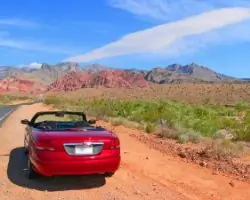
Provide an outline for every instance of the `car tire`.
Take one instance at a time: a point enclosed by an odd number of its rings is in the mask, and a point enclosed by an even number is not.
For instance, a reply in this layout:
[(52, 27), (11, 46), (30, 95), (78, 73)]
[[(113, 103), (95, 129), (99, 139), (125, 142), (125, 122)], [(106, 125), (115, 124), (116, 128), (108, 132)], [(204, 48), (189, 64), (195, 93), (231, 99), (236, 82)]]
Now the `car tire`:
[(27, 156), (28, 152), (28, 151), (26, 147), (24, 147), (24, 152)]
[(29, 158), (28, 161), (27, 166), (28, 164), (27, 169), (27, 173), (28, 179), (33, 179), (37, 177), (37, 173), (34, 171), (33, 166)]
[(116, 173), (112, 172), (107, 172), (106, 174), (105, 172), (105, 177), (111, 177)]
[(28, 149), (26, 145), (25, 138), (24, 141), (24, 152), (27, 156), (28, 152)]

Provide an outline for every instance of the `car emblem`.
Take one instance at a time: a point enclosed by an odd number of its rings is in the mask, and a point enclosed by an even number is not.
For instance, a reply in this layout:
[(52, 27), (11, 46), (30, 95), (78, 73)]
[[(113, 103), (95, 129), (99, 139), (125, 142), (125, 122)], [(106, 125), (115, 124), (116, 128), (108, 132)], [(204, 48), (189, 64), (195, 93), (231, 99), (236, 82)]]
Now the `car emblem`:
[(84, 145), (87, 146), (91, 146), (91, 142), (84, 142)]

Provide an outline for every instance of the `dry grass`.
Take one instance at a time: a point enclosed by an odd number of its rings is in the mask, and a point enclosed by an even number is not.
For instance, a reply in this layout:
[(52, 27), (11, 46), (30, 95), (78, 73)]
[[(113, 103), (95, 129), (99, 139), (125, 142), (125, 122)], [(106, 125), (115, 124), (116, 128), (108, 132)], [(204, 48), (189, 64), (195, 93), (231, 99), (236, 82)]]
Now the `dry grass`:
[(92, 99), (93, 98), (107, 98), (130, 99), (144, 99), (151, 100), (162, 99), (166, 99), (176, 101), (180, 101), (188, 103), (197, 104), (197, 103), (202, 104), (233, 104), (240, 101), (250, 101), (250, 84), (191, 84), (177, 84), (155, 85), (149, 88), (118, 89), (112, 88), (87, 88), (65, 93), (60, 92), (52, 93), (50, 92), (46, 94), (47, 96), (54, 95), (59, 95), (63, 97), (72, 98)]
[(26, 96), (18, 95), (20, 96), (12, 95), (6, 95), (8, 94), (2, 95), (0, 93), (0, 104), (8, 104), (18, 101), (27, 101), (30, 99)]
[(201, 156), (210, 157), (214, 157), (220, 160), (221, 159), (229, 157), (234, 157), (243, 156), (245, 152), (246, 153), (249, 153), (249, 149), (245, 143), (243, 142), (233, 142), (229, 140), (223, 139), (217, 139), (215, 140), (208, 140), (202, 153), (203, 155)]

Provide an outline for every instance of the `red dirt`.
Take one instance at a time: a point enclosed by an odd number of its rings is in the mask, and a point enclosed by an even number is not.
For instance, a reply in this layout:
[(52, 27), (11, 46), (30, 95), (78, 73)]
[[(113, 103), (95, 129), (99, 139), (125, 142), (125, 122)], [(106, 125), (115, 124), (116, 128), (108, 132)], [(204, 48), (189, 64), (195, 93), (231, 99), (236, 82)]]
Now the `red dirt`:
[(115, 88), (125, 88), (144, 87), (148, 87), (150, 83), (145, 80), (143, 76), (137, 75), (138, 76), (133, 76), (126, 72), (122, 70), (104, 70), (97, 73), (92, 74), (83, 72), (79, 73), (80, 72), (71, 72), (68, 74), (60, 78), (53, 83), (48, 87), (48, 91), (73, 91), (82, 88), (94, 88), (98, 87)]
[(136, 139), (161, 152), (172, 156), (181, 158), (184, 162), (194, 163), (206, 168), (212, 169), (214, 174), (219, 174), (219, 173), (237, 180), (242, 180), (250, 183), (250, 164), (243, 160), (243, 156), (235, 157), (227, 155), (228, 156), (221, 156), (220, 154), (216, 154), (215, 150), (216, 147), (211, 145), (199, 144), (185, 144), (187, 145), (180, 144), (175, 141), (166, 139), (161, 139), (156, 136), (152, 135), (144, 134), (131, 134), (130, 136)]

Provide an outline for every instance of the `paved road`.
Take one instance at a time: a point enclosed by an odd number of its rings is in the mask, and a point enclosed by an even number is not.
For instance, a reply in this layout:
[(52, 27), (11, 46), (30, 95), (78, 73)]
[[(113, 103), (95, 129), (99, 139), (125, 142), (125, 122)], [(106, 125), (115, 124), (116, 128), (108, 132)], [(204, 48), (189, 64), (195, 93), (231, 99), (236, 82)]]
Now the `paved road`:
[(1, 126), (1, 125), (8, 115), (18, 107), (18, 106), (23, 105), (30, 105), (34, 103), (32, 102), (28, 103), (24, 103), (13, 105), (0, 105), (0, 128)]
[(14, 105), (0, 105), (0, 124), (2, 120), (4, 120), (5, 117), (9, 115), (7, 114), (10, 114), (13, 110), (19, 106), (24, 105), (31, 105), (36, 102), (29, 102), (27, 103), (22, 103)]
[(14, 109), (18, 106), (16, 105), (3, 105), (5, 106), (1, 105), (0, 108), (0, 126), (2, 122), (8, 115), (9, 114), (14, 110), (12, 109)]

